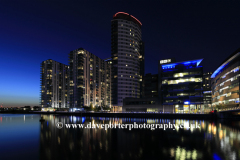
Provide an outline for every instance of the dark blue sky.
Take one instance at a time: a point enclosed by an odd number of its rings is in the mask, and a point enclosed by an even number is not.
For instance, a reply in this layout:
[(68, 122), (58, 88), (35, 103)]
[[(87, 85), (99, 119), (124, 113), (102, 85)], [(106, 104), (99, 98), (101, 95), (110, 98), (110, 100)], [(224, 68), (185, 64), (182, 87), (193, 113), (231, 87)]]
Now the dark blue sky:
[(35, 105), (39, 105), (40, 85), (40, 63), (47, 59), (52, 59), (67, 64), (68, 62), (68, 53), (72, 50), (82, 47), (101, 58), (105, 58), (110, 57), (111, 51), (111, 20), (113, 15), (117, 12), (121, 11), (129, 13), (139, 19), (142, 23), (142, 37), (145, 44), (145, 73), (157, 73), (158, 60), (173, 57), (180, 61), (203, 58), (202, 65), (205, 71), (214, 71), (225, 58), (240, 47), (240, 14), (239, 10), (240, 6), (240, 1), (236, 0), (153, 0), (155, 1), (143, 0), (126, 1), (120, 0), (104, 1), (100, 0), (92, 1), (75, 0), (71, 1), (63, 0), (20, 1), (6, 0), (0, 1), (0, 51), (1, 63), (0, 73), (1, 77), (0, 82), (0, 103), (4, 106), (14, 106)]

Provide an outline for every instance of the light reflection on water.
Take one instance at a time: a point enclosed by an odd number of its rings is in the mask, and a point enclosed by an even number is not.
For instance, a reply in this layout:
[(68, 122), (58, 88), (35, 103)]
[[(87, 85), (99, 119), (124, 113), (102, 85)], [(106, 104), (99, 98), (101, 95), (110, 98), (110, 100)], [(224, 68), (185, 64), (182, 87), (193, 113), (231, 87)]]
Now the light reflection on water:
[[(9, 131), (8, 130), (10, 123), (10, 127), (21, 126), (25, 126), (25, 132), (29, 132), (30, 130), (39, 137), (39, 141), (33, 144), (30, 144), (29, 151), (38, 148), (33, 146), (40, 146), (40, 152), (38, 151), (37, 157), (40, 154), (40, 159), (95, 159), (101, 160), (120, 159), (160, 159), (189, 160), (208, 159), (221, 160), (236, 160), (240, 159), (240, 131), (239, 133), (240, 125), (239, 121), (231, 122), (212, 122), (204, 120), (162, 119), (127, 118), (86, 117), (74, 116), (50, 115), (43, 115), (43, 117), (46, 121), (42, 123), (39, 123), (40, 115), (8, 115), (8, 116), (0, 114), (0, 124), (1, 130)], [(130, 131), (127, 129), (78, 129), (67, 129), (65, 128), (59, 129), (55, 126), (57, 122), (70, 123), (74, 124), (79, 123), (87, 124), (90, 122), (97, 124), (131, 124), (135, 122), (139, 124), (166, 124), (170, 123), (178, 125), (183, 124), (186, 126), (193, 124), (201, 126), (197, 129), (190, 128), (178, 129), (175, 130), (171, 129), (164, 130), (160, 129), (153, 130), (147, 129), (133, 129)], [(1, 142), (0, 146), (7, 142), (2, 140), (4, 136), (4, 133), (0, 131), (0, 138)], [(36, 139), (36, 137), (22, 137), (26, 140), (32, 138)], [(36, 125), (39, 129), (35, 133)], [(34, 123), (35, 128), (31, 128)]]

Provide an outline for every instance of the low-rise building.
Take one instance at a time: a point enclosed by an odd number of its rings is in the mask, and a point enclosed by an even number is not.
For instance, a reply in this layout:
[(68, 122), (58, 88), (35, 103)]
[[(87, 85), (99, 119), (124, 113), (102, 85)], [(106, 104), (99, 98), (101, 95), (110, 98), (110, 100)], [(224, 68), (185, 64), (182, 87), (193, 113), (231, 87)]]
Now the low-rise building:
[(161, 104), (163, 105), (163, 110), (168, 112), (183, 113), (195, 113), (203, 111), (203, 95), (202, 91), (203, 91), (202, 87), (203, 77), (203, 67), (199, 65), (203, 59), (195, 59), (197, 60), (192, 60), (172, 63), (170, 59), (170, 62), (162, 63), (165, 61), (160, 60), (159, 65), (159, 80), (160, 80), (159, 84), (161, 84), (159, 88), (161, 100)]
[[(240, 49), (238, 49), (223, 61), (219, 67), (214, 71), (211, 77), (212, 79), (212, 103), (213, 107), (220, 109), (223, 107), (226, 108), (239, 107), (239, 82), (240, 70), (239, 72), (240, 66)], [(218, 107), (221, 106), (221, 108)]]

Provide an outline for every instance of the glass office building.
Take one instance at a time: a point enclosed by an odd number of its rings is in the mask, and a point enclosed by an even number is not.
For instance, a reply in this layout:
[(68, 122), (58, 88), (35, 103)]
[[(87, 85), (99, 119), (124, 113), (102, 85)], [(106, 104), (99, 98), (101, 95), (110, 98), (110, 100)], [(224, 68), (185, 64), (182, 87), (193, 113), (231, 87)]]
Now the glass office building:
[(218, 107), (216, 106), (221, 105), (225, 108), (239, 107), (239, 82), (240, 70), (239, 72), (240, 64), (240, 49), (236, 51), (227, 58), (213, 73), (211, 77), (212, 79), (212, 103), (213, 107)]
[(196, 113), (203, 112), (204, 108), (203, 107), (203, 90), (202, 86), (203, 78), (203, 67), (199, 65), (203, 59), (200, 59), (180, 62), (176, 62), (171, 59), (167, 59), (165, 60), (160, 60), (159, 63), (159, 95), (163, 109), (163, 112), (168, 113), (166, 112), (173, 113)]

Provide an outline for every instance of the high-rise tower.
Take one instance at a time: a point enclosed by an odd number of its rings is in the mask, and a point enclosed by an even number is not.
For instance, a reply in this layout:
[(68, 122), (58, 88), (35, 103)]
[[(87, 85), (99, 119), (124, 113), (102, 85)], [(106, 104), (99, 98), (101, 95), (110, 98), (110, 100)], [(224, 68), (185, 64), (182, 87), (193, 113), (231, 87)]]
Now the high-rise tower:
[(111, 81), (112, 83), (112, 102), (113, 106), (123, 106), (123, 98), (128, 97), (140, 98), (143, 92), (144, 62), (144, 46), (142, 40), (141, 26), (142, 26), (141, 22), (135, 17), (124, 12), (117, 12), (113, 17), (111, 24), (111, 45), (112, 67)]
[(79, 108), (85, 106), (90, 106), (91, 103), (94, 106), (107, 106), (111, 107), (111, 99), (110, 90), (111, 86), (110, 73), (111, 69), (109, 64), (104, 60), (101, 59), (93, 54), (82, 48), (74, 50), (69, 53), (69, 71), (70, 75), (69, 78), (69, 104), (70, 108)]
[(66, 65), (50, 59), (49, 60), (43, 61), (41, 64), (41, 101), (40, 103), (41, 107), (52, 108), (67, 108), (68, 106), (67, 102), (68, 86), (66, 85), (68, 82), (68, 67), (70, 67)]

